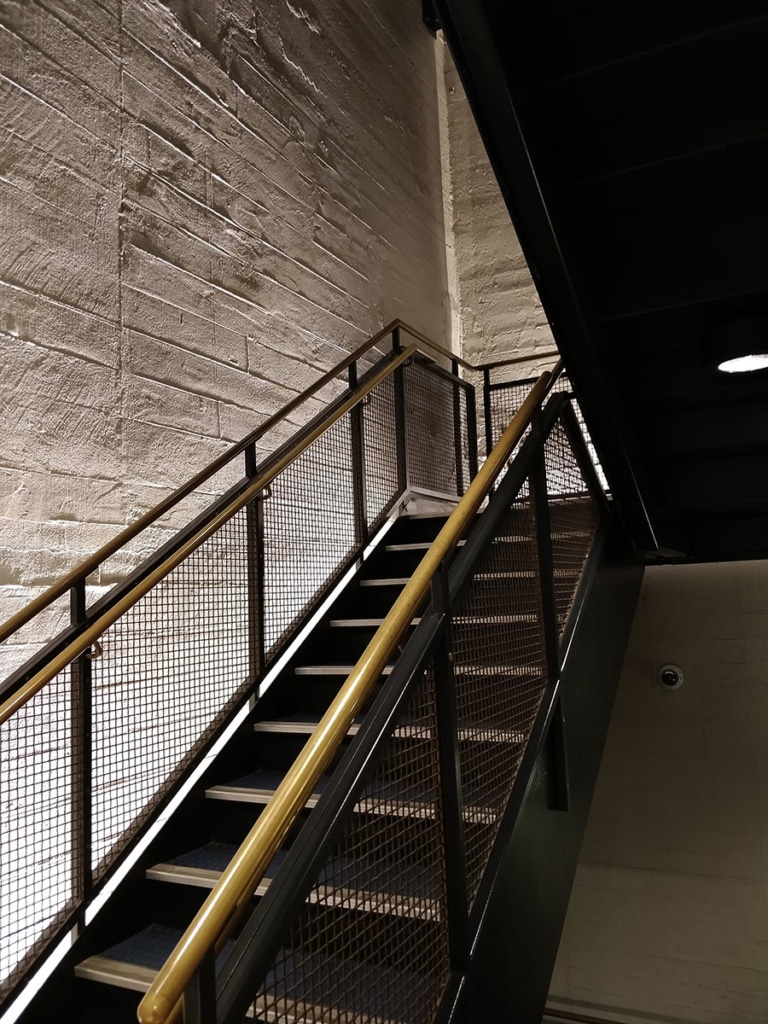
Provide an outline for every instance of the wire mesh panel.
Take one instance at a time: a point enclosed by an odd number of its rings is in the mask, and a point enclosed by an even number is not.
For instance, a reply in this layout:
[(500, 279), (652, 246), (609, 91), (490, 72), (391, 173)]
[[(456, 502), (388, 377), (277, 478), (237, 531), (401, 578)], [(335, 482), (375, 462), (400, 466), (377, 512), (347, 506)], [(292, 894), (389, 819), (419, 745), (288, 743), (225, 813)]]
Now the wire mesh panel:
[(559, 632), (563, 632), (594, 537), (599, 517), (598, 507), (588, 488), (564, 428), (557, 422), (546, 442), (544, 452), (548, 494), (554, 575), (555, 601)]
[(430, 670), (419, 683), (412, 700), (390, 736), (328, 862), (322, 870), (298, 919), (291, 925), (283, 947), (256, 996), (253, 1009), (256, 1019), (282, 1024), (293, 1024), (297, 1019), (334, 1024), (382, 1024), (388, 1022), (431, 1024), (450, 973), (442, 819), (438, 791), (438, 762), (433, 674)]
[(540, 582), (534, 511), (529, 497), (519, 497), (503, 519), (497, 535), (481, 562), (453, 618), (453, 646), (460, 747), (460, 767), (470, 906), (475, 897), (532, 728), (547, 681)]
[(411, 362), (404, 370), (408, 480), (410, 487), (452, 496), (458, 493), (455, 437), (462, 424), (456, 424), (455, 391), (457, 384), (419, 362)]
[(273, 481), (271, 495), (264, 503), (264, 566), (265, 650), (268, 657), (273, 659), (284, 645), (291, 628), (302, 616), (312, 600), (323, 596), (333, 585), (355, 547), (355, 531), (350, 419), (347, 415), (339, 420)]
[[(535, 378), (507, 382), (490, 392), (490, 403), (493, 445), (497, 442), (511, 420), (521, 407), (536, 382)], [(553, 386), (552, 392), (566, 392), (570, 390), (570, 384), (565, 376), (561, 375)]]
[(374, 389), (363, 406), (363, 426), (366, 504), (367, 522), (369, 529), (375, 529), (389, 512), (398, 496), (399, 487), (397, 459), (397, 424), (394, 379), (390, 376)]
[(83, 773), (77, 746), (73, 745), (73, 715), (78, 703), (72, 692), (72, 672), (68, 667), (25, 705), (15, 716), (0, 727), (0, 912), (0, 996), (4, 996), (81, 899), (79, 852), (74, 839), (78, 822), (73, 809), (73, 779)]
[(102, 638), (103, 655), (92, 663), (93, 864), (97, 878), (132, 837), (249, 683), (249, 580), (247, 539), (250, 526), (247, 511), (242, 510), (112, 626)]

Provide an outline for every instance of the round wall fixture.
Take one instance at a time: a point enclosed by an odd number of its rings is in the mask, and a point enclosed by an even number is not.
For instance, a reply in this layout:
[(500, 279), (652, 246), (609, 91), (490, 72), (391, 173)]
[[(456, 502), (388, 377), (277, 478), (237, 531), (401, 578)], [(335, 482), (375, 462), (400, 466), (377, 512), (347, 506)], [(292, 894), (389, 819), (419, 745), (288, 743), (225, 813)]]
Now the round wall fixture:
[(683, 684), (685, 678), (683, 671), (678, 665), (672, 664), (666, 664), (659, 669), (657, 675), (658, 682), (664, 689), (671, 690), (679, 689)]

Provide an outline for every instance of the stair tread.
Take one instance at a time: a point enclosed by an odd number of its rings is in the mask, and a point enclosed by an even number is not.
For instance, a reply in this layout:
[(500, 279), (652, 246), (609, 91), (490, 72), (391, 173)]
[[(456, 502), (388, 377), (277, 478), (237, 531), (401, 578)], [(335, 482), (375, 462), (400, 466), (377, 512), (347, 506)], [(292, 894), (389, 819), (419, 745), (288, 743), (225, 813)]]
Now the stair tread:
[[(259, 732), (298, 735), (310, 735), (320, 722), (321, 714), (291, 714), (281, 718), (254, 723), (254, 731)], [(480, 722), (467, 721), (459, 724), (458, 737), (460, 741), (520, 743), (524, 741), (524, 734), (518, 730), (500, 730), (495, 726)], [(394, 735), (400, 739), (431, 739), (434, 733), (430, 723), (415, 721), (402, 723), (395, 731)], [(357, 718), (348, 731), (347, 735), (355, 736), (363, 723)]]
[(409, 582), (411, 577), (387, 577), (385, 578), (376, 578), (360, 580), (360, 586), (365, 587), (369, 587), (404, 586)]
[[(316, 886), (310, 894), (310, 902), (351, 907), (372, 912), (433, 919), (439, 918), (441, 889), (439, 873), (433, 868), (403, 863), (389, 863), (371, 857), (361, 858), (337, 857), (321, 873)], [(166, 862), (158, 863), (148, 870), (147, 876), (157, 881), (212, 888), (236, 852), (238, 847), (221, 844), (208, 844)], [(264, 895), (287, 857), (288, 851), (280, 851), (271, 863), (255, 894)], [(367, 879), (361, 885), (360, 878)]]
[[(438, 798), (435, 792), (416, 783), (408, 784), (401, 780), (397, 783), (376, 780), (364, 788), (355, 805), (357, 813), (387, 814), (399, 817), (429, 818), (434, 816)], [(260, 804), (267, 804), (285, 775), (279, 772), (257, 771), (240, 777), (225, 784), (208, 787), (205, 796), (210, 799), (227, 800)], [(477, 788), (473, 794), (474, 804), (463, 808), (464, 818), (471, 821), (488, 820), (489, 810), (496, 818), (496, 809), (482, 799), (484, 792), (482, 788)], [(314, 808), (330, 782), (330, 776), (324, 776), (319, 779), (305, 805), (308, 810)], [(489, 796), (494, 790), (489, 786)]]
[[(306, 1020), (320, 1024), (340, 1020), (364, 1020), (369, 1024), (404, 1024), (413, 1018), (413, 1006), (434, 1004), (437, 998), (434, 983), (414, 973), (379, 964), (373, 970), (371, 964), (322, 953), (303, 951), (284, 955), (279, 962), (279, 973), (269, 974), (264, 985), (270, 993), (268, 1003), (260, 994), (256, 996), (255, 1009), (260, 1019), (281, 1021), (288, 1020), (301, 1024)], [(295, 997), (289, 1001), (275, 996), (282, 988), (282, 978), (290, 978)]]
[[(384, 618), (380, 617), (378, 618), (356, 618), (338, 619), (330, 620), (329, 627), (336, 628), (377, 628), (382, 625)], [(419, 625), (421, 621), (421, 617), (416, 617), (411, 620), (411, 626), (415, 626)]]
[[(139, 992), (146, 992), (157, 973), (170, 956), (183, 934), (183, 930), (157, 924), (153, 924), (99, 953), (87, 958), (75, 966), (74, 972), (77, 977)], [(225, 946), (217, 959), (217, 963), (223, 963), (233, 946), (231, 940)]]
[[(299, 676), (318, 675), (340, 675), (347, 676), (354, 670), (355, 664), (339, 664), (327, 663), (325, 664), (315, 664), (295, 667), (295, 674)], [(389, 675), (393, 671), (394, 665), (387, 665), (382, 670), (382, 675)]]

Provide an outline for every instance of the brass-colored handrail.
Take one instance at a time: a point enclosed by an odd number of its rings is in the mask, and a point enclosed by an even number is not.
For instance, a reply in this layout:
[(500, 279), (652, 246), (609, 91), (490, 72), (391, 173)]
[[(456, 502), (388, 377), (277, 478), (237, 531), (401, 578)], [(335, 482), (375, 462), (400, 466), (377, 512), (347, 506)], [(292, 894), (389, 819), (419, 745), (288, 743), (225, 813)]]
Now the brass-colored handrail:
[(399, 353), (344, 402), (326, 419), (294, 446), (266, 472), (258, 476), (248, 487), (178, 549), (131, 589), (112, 607), (97, 619), (43, 668), (36, 673), (0, 706), (0, 726), (22, 707), (53, 678), (93, 644), (102, 634), (201, 545), (270, 484), (279, 474), (299, 457), (307, 448), (356, 405), (399, 366), (413, 356), (418, 349), (413, 345)]
[(209, 950), (214, 947), (240, 909), (250, 899), (289, 830), (344, 739), (352, 723), (390, 659), (428, 593), (433, 576), (461, 538), (556, 379), (563, 367), (560, 361), (553, 371), (542, 374), (461, 499), (328, 709), (233, 858), (140, 1003), (137, 1014), (141, 1024), (166, 1024), (174, 1013), (186, 987)]
[(131, 524), (125, 528), (93, 554), (81, 562), (7, 620), (0, 625), (0, 644), (74, 586), (81, 583), (109, 558), (242, 453), (384, 339), (398, 330), (407, 334), (424, 347), (474, 372), (481, 372), (499, 366), (528, 361), (532, 359), (554, 358), (558, 353), (553, 351), (475, 366), (397, 318), (388, 324), (259, 426)]

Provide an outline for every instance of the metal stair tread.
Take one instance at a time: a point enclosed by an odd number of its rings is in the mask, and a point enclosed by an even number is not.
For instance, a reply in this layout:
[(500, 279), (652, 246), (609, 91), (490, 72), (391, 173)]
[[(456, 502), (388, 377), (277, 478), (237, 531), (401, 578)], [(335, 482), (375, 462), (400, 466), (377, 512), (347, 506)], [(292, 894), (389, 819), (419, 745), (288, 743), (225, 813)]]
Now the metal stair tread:
[[(355, 664), (316, 664), (314, 665), (299, 666), (294, 669), (296, 675), (301, 676), (333, 676), (340, 675), (347, 676), (354, 670)], [(388, 665), (383, 668), (381, 675), (389, 675), (393, 671), (394, 665)]]
[(371, 587), (404, 586), (409, 582), (411, 577), (393, 577), (389, 578), (376, 578), (360, 580), (360, 587)]
[[(170, 956), (183, 934), (183, 930), (156, 924), (152, 925), (95, 955), (88, 957), (75, 966), (74, 971), (76, 977), (138, 992), (146, 992), (160, 969)], [(216, 960), (222, 964), (234, 945), (231, 941), (227, 942)]]
[[(369, 813), (388, 816), (426, 819), (435, 817), (437, 802), (436, 794), (415, 784), (409, 786), (397, 785), (375, 780), (364, 788), (355, 805), (355, 813)], [(209, 787), (204, 794), (209, 799), (267, 805), (284, 776), (278, 772), (257, 771), (233, 780), (228, 783)], [(494, 819), (497, 815), (496, 809), (477, 800), (472, 806), (465, 805), (462, 812), (466, 821), (488, 821), (489, 811)], [(315, 807), (332, 778), (326, 775), (319, 779), (304, 806), (308, 811)]]
[[(329, 627), (336, 628), (377, 628), (381, 626), (384, 620), (383, 616), (378, 618), (358, 618), (336, 619), (330, 620)], [(411, 620), (411, 627), (419, 625), (421, 621), (421, 617), (416, 617)]]
[[(238, 846), (218, 843), (210, 843), (173, 858), (166, 862), (160, 862), (147, 869), (146, 877), (151, 880), (211, 889), (237, 852)], [(285, 859), (286, 851), (279, 851), (270, 863), (261, 882), (255, 891), (255, 895), (263, 896)]]
[[(431, 920), (439, 920), (441, 888), (439, 874), (430, 868), (401, 863), (393, 864), (370, 858), (337, 857), (325, 868), (308, 898), (309, 902), (332, 906), (342, 906), (360, 911)], [(236, 852), (238, 847), (212, 843), (188, 852), (167, 862), (158, 863), (147, 871), (147, 877), (153, 880), (212, 889)], [(285, 860), (288, 851), (280, 851), (271, 862), (253, 895), (260, 896), (265, 894)], [(362, 877), (374, 877), (375, 885), (362, 886), (358, 880)]]
[[(435, 1002), (438, 994), (430, 981), (414, 973), (379, 964), (372, 971), (372, 965), (351, 959), (301, 949), (299, 954), (283, 953), (278, 962), (278, 968), (268, 974), (264, 987), (270, 994), (268, 1001), (260, 991), (255, 998), (254, 1008), (259, 1020), (287, 1022), (294, 1024), (331, 1024), (340, 1020), (365, 1020), (367, 1024), (407, 1024), (411, 1020), (414, 1005), (429, 1005)], [(296, 994), (294, 999), (275, 998), (284, 985), (288, 977)], [(322, 981), (327, 988), (327, 999), (318, 999), (317, 985)], [(356, 998), (343, 998), (353, 992)], [(344, 987), (334, 991), (336, 983)]]
[[(459, 723), (458, 736), (459, 742), (496, 742), (519, 743), (524, 742), (524, 734), (518, 730), (510, 729), (500, 729), (494, 725), (481, 722)], [(298, 714), (286, 716), (280, 719), (266, 720), (254, 723), (254, 731), (263, 733), (295, 735), (310, 735), (316, 728), (321, 718), (320, 714)], [(393, 735), (398, 739), (431, 740), (436, 734), (432, 726), (427, 722), (414, 721), (405, 722), (396, 728)], [(362, 724), (362, 720), (355, 720), (346, 734), (351, 737), (357, 734)]]
[[(433, 541), (421, 541), (419, 542), (398, 543), (385, 545), (385, 550), (391, 552), (398, 552), (425, 551), (432, 547)], [(466, 541), (461, 539), (456, 546), (459, 547), (464, 546)]]

